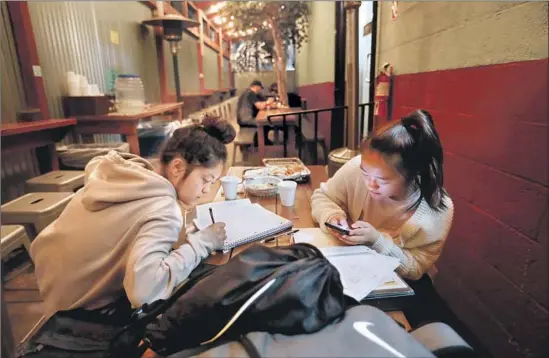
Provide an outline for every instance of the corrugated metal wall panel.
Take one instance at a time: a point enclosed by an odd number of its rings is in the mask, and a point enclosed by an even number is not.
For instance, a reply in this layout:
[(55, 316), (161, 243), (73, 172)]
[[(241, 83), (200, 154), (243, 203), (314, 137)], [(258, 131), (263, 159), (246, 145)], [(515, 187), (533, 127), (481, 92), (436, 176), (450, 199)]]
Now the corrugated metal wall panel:
[(1, 203), (3, 204), (25, 194), (25, 181), (28, 179), (39, 175), (39, 171), (37, 161), (34, 152), (29, 151), (25, 153), (11, 154), (8, 156), (4, 154), (2, 156), (1, 171), (1, 183), (2, 187), (1, 194)]
[[(63, 117), (62, 102), (61, 98), (66, 93), (65, 76), (67, 71), (73, 71), (85, 75), (90, 83), (96, 83), (103, 92), (107, 91), (107, 77), (110, 70), (120, 73), (133, 73), (141, 76), (144, 83), (147, 102), (160, 102), (160, 84), (158, 76), (154, 34), (152, 28), (142, 25), (142, 21), (151, 17), (151, 12), (149, 8), (137, 1), (99, 2), (64, 2), (28, 2), (45, 84), (51, 117)], [(99, 143), (120, 142), (120, 135), (94, 135), (95, 141)], [(118, 34), (119, 44), (111, 43), (111, 30)]]
[[(102, 56), (106, 69), (112, 68), (117, 69), (119, 73), (127, 73), (138, 74), (142, 78), (145, 88), (147, 102), (160, 102), (160, 82), (158, 76), (158, 65), (156, 55), (155, 39), (153, 28), (141, 24), (141, 22), (152, 17), (150, 9), (137, 1), (131, 2), (105, 2), (93, 2), (94, 6), (98, 41), (103, 50)], [(111, 30), (118, 32), (120, 41), (119, 45), (111, 44)]]
[[(17, 112), (22, 108), (26, 107), (24, 92), (11, 24), (7, 7), (6, 2), (1, 2), (1, 17), (0, 30), (1, 52), (0, 64), (1, 70), (0, 74), (1, 78), (2, 123), (13, 123), (17, 122)], [(2, 204), (16, 198), (24, 193), (24, 184), (26, 180), (37, 175), (39, 171), (34, 151), (30, 151), (19, 154), (2, 154), (1, 169), (1, 202)]]
[(204, 67), (205, 85), (206, 89), (215, 90), (219, 89), (218, 74), (218, 53), (214, 50), (207, 46), (204, 46)]
[[(188, 93), (196, 93), (200, 92), (200, 84), (198, 74), (198, 52), (197, 45), (198, 41), (189, 35), (185, 33), (183, 35), (183, 40), (181, 41), (178, 53), (178, 59), (181, 87), (181, 91), (183, 94)], [(166, 72), (168, 87), (172, 93), (175, 93), (175, 88), (173, 76), (173, 64), (172, 55), (168, 43), (164, 41), (164, 52), (166, 64)]]
[(230, 81), (229, 62), (231, 61), (227, 60), (229, 59), (223, 58), (223, 75), (222, 73), (223, 87), (226, 88), (230, 88)]
[(29, 2), (29, 8), (45, 85), (50, 115), (59, 118), (64, 117), (61, 99), (66, 92), (65, 79), (66, 72), (71, 71), (85, 75), (90, 83), (97, 83), (102, 91), (105, 91), (104, 70), (101, 61), (97, 61), (99, 51), (97, 41), (90, 41), (89, 34), (95, 32), (93, 17), (93, 2)]
[(13, 123), (17, 121), (17, 112), (26, 106), (24, 91), (21, 79), (19, 65), (8, 10), (5, 2), (1, 2), (1, 19), (0, 30), (1, 52), (0, 64), (1, 68), (1, 105), (2, 123)]

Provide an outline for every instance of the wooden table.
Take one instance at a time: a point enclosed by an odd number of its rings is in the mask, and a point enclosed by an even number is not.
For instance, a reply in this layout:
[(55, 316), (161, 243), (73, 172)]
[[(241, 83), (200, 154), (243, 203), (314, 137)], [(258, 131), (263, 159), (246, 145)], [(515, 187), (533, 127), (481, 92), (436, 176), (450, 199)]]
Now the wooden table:
[(59, 163), (56, 150), (55, 143), (61, 140), (71, 129), (76, 123), (76, 119), (49, 119), (31, 122), (12, 123), (2, 124), (0, 131), (2, 142), (1, 146), (3, 155), (15, 152), (19, 152), (29, 150), (36, 150), (39, 167), (41, 173), (45, 173), (50, 171), (59, 169)]
[[(238, 194), (238, 199), (248, 198), (254, 203), (259, 203), (265, 208), (293, 222), (293, 228), (308, 228), (319, 227), (312, 218), (311, 201), (312, 192), (320, 187), (320, 183), (327, 181), (328, 177), (326, 170), (324, 166), (308, 166), (311, 172), (311, 179), (309, 183), (303, 184), (299, 184), (296, 191), (295, 205), (292, 207), (283, 207), (277, 197), (262, 198), (251, 196), (244, 194)], [(248, 247), (258, 243), (251, 243), (234, 249), (232, 253), (224, 254), (219, 253), (209, 257), (206, 262), (217, 265), (225, 264), (231, 257), (237, 255)], [(411, 328), (402, 311), (392, 311), (388, 313), (391, 317), (399, 322), (409, 331)], [(318, 242), (312, 241), (320, 247), (335, 246), (343, 246), (344, 244), (334, 238), (332, 240), (324, 238), (319, 238)], [(242, 177), (243, 171), (251, 167), (232, 167), (228, 169), (227, 175), (233, 175), (238, 177)], [(278, 245), (282, 246), (291, 244), (291, 238), (287, 236), (281, 237), (276, 241), (266, 245)], [(211, 201), (220, 201), (225, 200), (218, 190), (216, 194)]]
[(168, 120), (181, 119), (182, 115), (182, 109), (183, 101), (176, 103), (169, 103), (148, 105), (144, 111), (133, 114), (117, 113), (117, 112), (104, 115), (90, 116), (76, 116), (77, 126), (76, 124), (75, 133), (85, 135), (94, 134), (118, 134), (125, 135), (130, 147), (130, 152), (140, 156), (140, 151), (138, 137), (138, 131), (137, 127), (140, 120), (147, 119), (153, 116), (158, 115), (172, 114), (172, 118)]
[[(264, 127), (267, 126), (281, 127), (283, 124), (283, 118), (279, 115), (286, 114), (290, 114), (302, 111), (304, 110), (299, 107), (294, 107), (290, 108), (282, 108), (261, 110), (256, 117), (256, 122), (258, 130), (258, 151), (260, 159), (265, 158), (266, 147), (265, 144)], [(291, 147), (291, 152), (287, 154), (290, 156), (296, 156), (295, 150), (295, 132), (288, 129), (288, 143), (294, 143)], [(297, 116), (286, 116), (286, 121), (285, 121), (287, 128), (293, 127), (297, 126), (298, 121)]]
[[(311, 212), (311, 198), (313, 191), (320, 187), (320, 183), (329, 179), (324, 166), (309, 166), (311, 173), (311, 179), (309, 183), (298, 185), (296, 193), (296, 202), (294, 207), (288, 208), (282, 206), (276, 197), (262, 198), (251, 196), (244, 194), (238, 194), (237, 199), (248, 198), (254, 203), (258, 203), (281, 216), (293, 221), (294, 228), (306, 228), (319, 227), (313, 220)], [(395, 320), (403, 325), (407, 331), (411, 330), (409, 323), (404, 315), (402, 311), (392, 311), (387, 313)], [(206, 261), (211, 264), (220, 265), (225, 264), (229, 259), (231, 254), (218, 254), (209, 257)], [(218, 201), (224, 200), (219, 190), (220, 185), (218, 183), (203, 202)], [(250, 167), (230, 167), (225, 175), (234, 175), (242, 178), (243, 171)], [(278, 244), (279, 246), (291, 244), (289, 237), (281, 237), (275, 242), (263, 245), (272, 246)], [(251, 243), (234, 249), (231, 256), (234, 256), (255, 243)], [(344, 245), (335, 239), (333, 241), (327, 240), (321, 246), (325, 246)], [(156, 354), (149, 349), (144, 353), (143, 358), (159, 358)]]

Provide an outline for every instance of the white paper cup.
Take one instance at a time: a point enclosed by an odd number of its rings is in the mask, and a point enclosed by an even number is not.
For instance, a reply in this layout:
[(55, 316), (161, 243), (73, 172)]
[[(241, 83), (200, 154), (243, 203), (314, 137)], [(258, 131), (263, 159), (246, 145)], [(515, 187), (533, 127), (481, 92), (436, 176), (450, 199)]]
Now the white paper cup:
[(223, 188), (224, 196), (226, 200), (235, 200), (237, 196), (237, 187), (240, 180), (238, 177), (232, 176), (225, 176), (220, 179)]
[(278, 191), (280, 198), (282, 206), (290, 207), (294, 205), (297, 183), (293, 181), (283, 181), (278, 184)]

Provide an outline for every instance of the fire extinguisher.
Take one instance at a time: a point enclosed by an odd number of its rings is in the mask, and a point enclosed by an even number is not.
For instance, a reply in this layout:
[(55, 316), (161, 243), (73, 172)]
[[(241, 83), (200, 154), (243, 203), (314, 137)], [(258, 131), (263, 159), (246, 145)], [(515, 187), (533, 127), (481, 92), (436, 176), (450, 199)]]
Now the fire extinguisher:
[(391, 84), (392, 68), (387, 62), (380, 71), (379, 75), (375, 78), (374, 106), (374, 111), (375, 123), (381, 123), (389, 119), (389, 110), (390, 88)]

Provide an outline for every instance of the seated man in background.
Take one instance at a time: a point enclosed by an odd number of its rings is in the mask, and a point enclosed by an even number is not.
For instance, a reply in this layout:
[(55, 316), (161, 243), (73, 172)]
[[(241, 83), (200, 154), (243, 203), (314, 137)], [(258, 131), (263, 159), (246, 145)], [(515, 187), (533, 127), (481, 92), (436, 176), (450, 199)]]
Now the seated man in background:
[[(263, 86), (259, 80), (254, 80), (250, 85), (239, 97), (237, 105), (237, 121), (240, 127), (257, 127), (256, 118), (260, 110), (267, 109), (269, 105), (274, 104), (274, 98), (265, 99), (261, 93)], [(274, 144), (268, 139), (268, 132), (273, 128), (265, 126), (264, 134), (265, 144), (270, 145)], [(254, 139), (254, 145), (257, 145), (257, 133)]]

